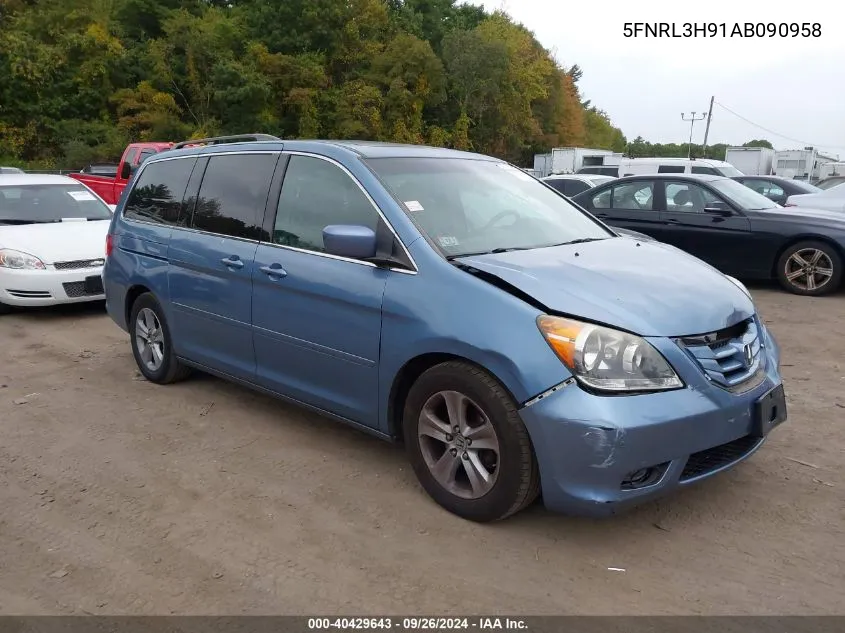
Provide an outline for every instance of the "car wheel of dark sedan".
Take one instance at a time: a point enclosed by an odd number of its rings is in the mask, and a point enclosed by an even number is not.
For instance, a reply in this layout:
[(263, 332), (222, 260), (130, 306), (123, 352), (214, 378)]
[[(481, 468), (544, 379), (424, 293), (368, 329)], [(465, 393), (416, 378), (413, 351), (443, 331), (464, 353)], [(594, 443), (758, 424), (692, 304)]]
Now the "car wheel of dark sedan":
[(412, 466), (423, 487), (435, 501), (454, 514), (473, 521), (484, 522), (500, 520), (521, 510), (537, 497), (539, 490), (539, 472), (528, 433), (518, 414), (515, 402), (499, 382), (480, 368), (460, 361), (451, 361), (436, 366), (423, 373), (410, 390), (404, 410), (404, 438)]
[(132, 307), (129, 325), (133, 354), (139, 370), (146, 379), (157, 384), (167, 384), (184, 380), (192, 371), (180, 362), (174, 353), (170, 331), (163, 311), (159, 303), (151, 293), (145, 293), (138, 297)]
[(796, 294), (814, 296), (819, 296), (835, 291), (840, 285), (842, 277), (842, 259), (836, 249), (824, 242), (812, 241), (806, 241), (789, 246), (779, 259), (777, 266), (777, 274), (780, 282), (785, 289)]

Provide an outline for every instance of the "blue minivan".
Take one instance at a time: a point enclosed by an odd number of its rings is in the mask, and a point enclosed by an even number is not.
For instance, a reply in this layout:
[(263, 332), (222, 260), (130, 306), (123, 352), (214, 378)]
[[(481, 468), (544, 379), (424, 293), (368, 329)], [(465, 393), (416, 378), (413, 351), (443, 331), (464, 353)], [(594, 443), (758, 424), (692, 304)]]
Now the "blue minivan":
[(257, 134), (246, 139), (226, 137), (183, 143), (144, 162), (115, 213), (108, 238), (104, 279), (109, 315), (128, 334), (139, 371), (150, 381), (164, 385), (184, 378), (197, 369), (300, 404), (383, 438), (402, 441), (420, 483), (435, 501), (454, 514), (476, 521), (502, 520), (541, 497), (547, 508), (572, 514), (608, 515), (728, 469), (754, 453), (787, 414), (777, 344), (756, 313), (749, 291), (738, 281), (671, 246), (617, 233), (521, 169), (491, 157), (437, 148), (352, 141), (288, 141)]

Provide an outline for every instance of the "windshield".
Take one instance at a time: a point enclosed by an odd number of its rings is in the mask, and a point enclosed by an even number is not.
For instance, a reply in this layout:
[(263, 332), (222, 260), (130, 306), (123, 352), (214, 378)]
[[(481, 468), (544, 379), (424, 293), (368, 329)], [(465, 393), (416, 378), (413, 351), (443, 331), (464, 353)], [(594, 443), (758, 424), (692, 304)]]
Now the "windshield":
[(368, 160), (369, 164), (426, 234), (448, 256), (452, 257), (509, 250), (539, 248), (577, 241), (603, 239), (616, 237), (589, 216), (532, 177), (507, 164), (484, 160), (440, 158), (380, 158)]
[(723, 165), (714, 168), (722, 175), (731, 178), (744, 175), (743, 173), (731, 165)]
[(774, 209), (780, 206), (768, 198), (746, 186), (736, 181), (728, 179), (718, 179), (710, 182), (710, 185), (729, 200), (742, 209), (747, 210), (757, 210)]
[(818, 188), (822, 190), (827, 190), (845, 183), (845, 178), (840, 178), (834, 177), (818, 182)]
[(69, 183), (45, 185), (40, 184), (0, 186), (0, 224), (31, 224), (60, 222), (64, 220), (107, 220), (111, 218), (111, 211), (102, 201), (81, 185)]
[(816, 186), (803, 181), (793, 180), (789, 182), (796, 188), (803, 193), (818, 193), (823, 190)]

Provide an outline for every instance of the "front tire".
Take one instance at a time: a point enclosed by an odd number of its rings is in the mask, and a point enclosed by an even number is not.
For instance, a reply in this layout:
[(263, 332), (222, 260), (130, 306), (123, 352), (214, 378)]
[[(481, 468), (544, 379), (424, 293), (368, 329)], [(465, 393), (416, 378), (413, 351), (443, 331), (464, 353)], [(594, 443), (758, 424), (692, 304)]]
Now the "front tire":
[(777, 266), (777, 274), (780, 284), (788, 291), (795, 294), (809, 296), (819, 296), (831, 293), (839, 288), (842, 278), (842, 259), (836, 249), (825, 242), (813, 241), (805, 241), (789, 246), (780, 257)]
[(539, 472), (528, 432), (518, 414), (516, 404), (500, 383), (481, 368), (459, 361), (450, 361), (431, 368), (421, 375), (410, 390), (404, 409), (403, 424), (405, 443), (411, 464), (422, 486), (437, 503), (454, 514), (473, 521), (486, 522), (501, 520), (521, 510), (535, 500), (539, 492)]
[(7, 314), (11, 313), (12, 310), (10, 306), (7, 305), (0, 302), (0, 315)]
[(180, 362), (175, 355), (170, 332), (164, 312), (154, 295), (150, 293), (144, 293), (138, 297), (132, 307), (129, 324), (132, 352), (139, 370), (146, 379), (156, 384), (168, 384), (183, 380), (190, 375), (191, 370)]

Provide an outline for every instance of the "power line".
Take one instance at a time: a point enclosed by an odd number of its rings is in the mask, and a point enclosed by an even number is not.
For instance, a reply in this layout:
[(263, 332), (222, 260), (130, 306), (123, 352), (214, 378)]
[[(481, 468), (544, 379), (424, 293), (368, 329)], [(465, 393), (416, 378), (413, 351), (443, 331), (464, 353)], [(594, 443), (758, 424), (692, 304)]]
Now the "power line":
[(749, 124), (775, 136), (806, 146), (818, 147), (845, 151), (845, 148), (838, 146), (832, 146), (824, 144), (812, 143), (807, 141), (794, 138), (781, 134), (756, 123), (741, 115), (719, 102), (714, 103), (733, 115)]

